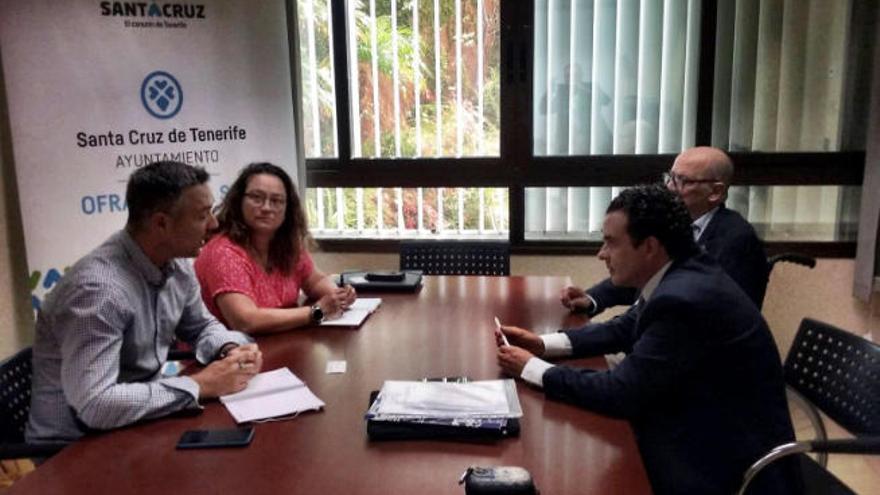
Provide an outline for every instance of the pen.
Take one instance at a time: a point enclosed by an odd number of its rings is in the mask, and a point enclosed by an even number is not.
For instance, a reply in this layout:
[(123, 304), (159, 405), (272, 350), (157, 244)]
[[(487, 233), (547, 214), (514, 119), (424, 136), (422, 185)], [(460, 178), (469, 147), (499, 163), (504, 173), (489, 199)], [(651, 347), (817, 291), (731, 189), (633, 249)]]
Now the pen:
[(499, 331), (500, 332), (503, 343), (506, 346), (510, 346), (509, 342), (504, 334), (501, 330), (501, 323), (497, 316), (495, 316), (494, 319), (496, 326)]

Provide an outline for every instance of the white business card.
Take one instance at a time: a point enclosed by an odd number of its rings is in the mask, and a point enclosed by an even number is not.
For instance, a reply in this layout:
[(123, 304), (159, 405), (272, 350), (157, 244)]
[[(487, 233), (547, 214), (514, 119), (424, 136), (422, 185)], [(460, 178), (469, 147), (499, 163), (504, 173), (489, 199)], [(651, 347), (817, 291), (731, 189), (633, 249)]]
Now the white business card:
[(336, 374), (345, 373), (347, 368), (347, 362), (344, 360), (333, 360), (327, 362), (326, 369), (326, 374)]

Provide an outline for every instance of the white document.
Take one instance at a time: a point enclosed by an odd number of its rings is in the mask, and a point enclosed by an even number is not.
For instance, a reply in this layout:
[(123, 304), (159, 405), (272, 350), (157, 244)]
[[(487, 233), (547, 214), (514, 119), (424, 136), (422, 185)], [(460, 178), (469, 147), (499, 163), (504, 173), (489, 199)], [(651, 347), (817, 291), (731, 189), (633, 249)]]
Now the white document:
[(522, 410), (518, 399), (514, 380), (488, 380), (463, 383), (408, 381), (386, 381), (368, 414), (378, 417), (462, 418), (477, 418), (482, 417), (505, 418), (522, 417)]
[(367, 317), (378, 308), (381, 302), (381, 298), (357, 298), (354, 303), (337, 318), (329, 320), (325, 319), (321, 324), (323, 326), (346, 326), (355, 327), (360, 326)]
[(310, 410), (319, 410), (325, 405), (302, 381), (287, 368), (280, 368), (275, 370), (258, 374), (249, 382), (247, 388), (240, 392), (220, 397), (220, 401), (224, 404), (237, 423), (241, 423), (293, 414)]

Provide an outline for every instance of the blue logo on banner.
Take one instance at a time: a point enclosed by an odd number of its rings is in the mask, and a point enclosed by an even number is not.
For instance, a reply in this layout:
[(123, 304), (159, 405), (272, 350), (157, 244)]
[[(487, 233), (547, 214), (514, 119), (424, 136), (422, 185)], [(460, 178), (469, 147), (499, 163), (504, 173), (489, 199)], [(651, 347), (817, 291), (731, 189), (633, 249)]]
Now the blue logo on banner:
[(154, 71), (147, 76), (144, 80), (141, 87), (141, 96), (142, 102), (146, 110), (153, 116), (160, 119), (167, 119), (176, 115), (182, 106), (183, 96), (182, 90), (177, 80), (169, 73), (162, 71)]

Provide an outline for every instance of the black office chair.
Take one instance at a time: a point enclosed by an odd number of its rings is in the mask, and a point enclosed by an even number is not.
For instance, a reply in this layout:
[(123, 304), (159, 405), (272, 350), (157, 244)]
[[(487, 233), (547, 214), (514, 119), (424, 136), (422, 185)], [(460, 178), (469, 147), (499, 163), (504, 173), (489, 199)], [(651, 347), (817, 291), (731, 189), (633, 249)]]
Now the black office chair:
[(68, 444), (29, 444), (24, 442), (24, 432), (29, 413), (31, 393), (32, 365), (32, 349), (28, 347), (0, 364), (0, 459), (43, 458), (51, 456), (63, 448)]
[(401, 241), (400, 248), (400, 270), (419, 270), (428, 275), (479, 275), (506, 276), (510, 274), (510, 246), (507, 242), (473, 241), (419, 241)]
[[(817, 434), (815, 440), (794, 442), (777, 447), (753, 464), (746, 473), (739, 494), (743, 494), (754, 476), (769, 464), (780, 458), (795, 454), (799, 455), (806, 494), (855, 494), (826, 469), (828, 453), (861, 454), (880, 454), (880, 346), (858, 336), (824, 323), (807, 318), (802, 322), (785, 362), (784, 371), (790, 397), (805, 410)], [(854, 435), (853, 439), (829, 440), (819, 411)], [(815, 461), (806, 453), (818, 453)]]

